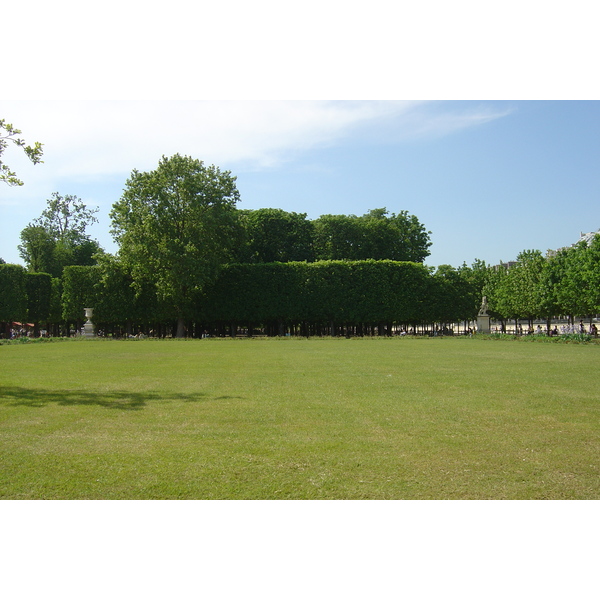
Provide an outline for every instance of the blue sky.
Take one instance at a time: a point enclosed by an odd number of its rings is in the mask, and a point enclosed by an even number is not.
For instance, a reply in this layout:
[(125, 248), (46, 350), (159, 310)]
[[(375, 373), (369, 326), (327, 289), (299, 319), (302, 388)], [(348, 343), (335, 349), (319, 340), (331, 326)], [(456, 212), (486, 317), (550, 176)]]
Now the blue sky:
[(471, 263), (476, 257), (492, 263), (514, 259), (522, 249), (555, 249), (576, 242), (580, 233), (600, 229), (600, 101), (443, 101), (421, 102), (386, 101), (130, 100), (0, 100), (1, 115), (21, 129), (27, 142), (42, 141), (45, 149), (44, 164), (31, 166), (16, 148), (9, 148), (3, 157), (26, 181), (22, 188), (0, 188), (0, 210), (3, 226), (0, 255), (6, 262), (21, 262), (17, 249), (20, 231), (40, 214), (52, 192), (77, 195), (88, 205), (100, 207), (100, 222), (88, 231), (107, 251), (114, 252), (108, 215), (132, 169), (147, 170), (155, 168), (161, 155), (188, 154), (236, 174), (241, 197), (240, 208), (274, 207), (308, 214), (309, 219), (325, 214), (363, 214), (371, 208), (385, 207), (392, 212), (406, 211), (417, 216), (431, 234), (432, 245), (428, 265)]

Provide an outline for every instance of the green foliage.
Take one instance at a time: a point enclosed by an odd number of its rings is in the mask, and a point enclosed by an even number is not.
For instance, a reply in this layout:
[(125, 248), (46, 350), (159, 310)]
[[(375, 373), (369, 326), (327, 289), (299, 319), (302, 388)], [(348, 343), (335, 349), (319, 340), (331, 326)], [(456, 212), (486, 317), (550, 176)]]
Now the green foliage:
[(508, 277), (511, 284), (515, 305), (515, 313), (530, 318), (534, 318), (543, 316), (543, 303), (544, 289), (542, 276), (545, 260), (540, 251), (536, 250), (528, 250), (520, 253), (517, 258), (517, 265), (509, 270)]
[(455, 269), (449, 265), (440, 265), (431, 279), (431, 291), (428, 298), (429, 302), (430, 312), (427, 316), (430, 322), (451, 323), (475, 318), (477, 312), (474, 301), (474, 287), (465, 276), (464, 270)]
[(52, 288), (51, 293), (50, 308), (48, 320), (52, 323), (56, 324), (62, 321), (62, 279), (58, 278), (52, 278), (51, 283)]
[(225, 266), (214, 285), (206, 289), (201, 305), (204, 322), (218, 321), (261, 324), (272, 321), (291, 323), (307, 321), (314, 323), (332, 322), (350, 324), (389, 322), (409, 323), (420, 320), (419, 316), (427, 300), (429, 272), (424, 266), (416, 263), (389, 261), (320, 261), (315, 263), (299, 263), (236, 264)]
[(134, 171), (127, 182), (122, 198), (114, 204), (111, 213), (113, 235), (119, 246), (119, 257), (130, 272), (138, 292), (147, 282), (154, 287), (158, 301), (165, 303), (180, 322), (191, 315), (194, 298), (206, 284), (214, 279), (220, 266), (231, 258), (233, 250), (239, 243), (241, 232), (235, 207), (239, 194), (231, 174), (214, 166), (205, 166), (201, 161), (177, 154), (170, 158), (162, 157), (156, 170), (149, 172)]
[(483, 288), (484, 295), (487, 295), (490, 307), (490, 314), (494, 317), (504, 319), (542, 318), (547, 319), (559, 315), (590, 315), (600, 312), (600, 237), (595, 237), (589, 245), (583, 242), (573, 247), (560, 250), (553, 256), (543, 257), (540, 251), (534, 250), (523, 251), (519, 254), (515, 265), (509, 268), (501, 265), (489, 271)]
[(537, 249), (520, 252), (515, 265), (509, 268), (500, 265), (490, 273), (484, 288), (490, 307), (489, 313), (493, 316), (501, 319), (524, 318), (532, 319), (547, 316), (554, 306), (552, 299), (552, 288), (550, 284), (549, 272), (546, 267), (547, 260)]
[(33, 164), (43, 163), (41, 159), (43, 152), (41, 143), (35, 142), (33, 146), (26, 146), (24, 140), (18, 137), (22, 132), (11, 124), (7, 123), (5, 119), (0, 119), (0, 180), (6, 183), (10, 186), (22, 186), (23, 182), (17, 176), (2, 160), (2, 156), (10, 142), (23, 149), (26, 155)]
[(50, 232), (39, 226), (29, 225), (22, 230), (20, 235), (21, 243), (18, 248), (20, 256), (25, 262), (30, 272), (41, 272), (53, 274), (55, 276), (60, 276), (59, 270), (56, 264), (56, 259), (54, 252), (56, 245), (56, 241)]
[(35, 225), (42, 227), (56, 239), (64, 240), (70, 238), (79, 239), (85, 237), (86, 228), (99, 220), (94, 216), (99, 210), (98, 208), (90, 209), (76, 196), (70, 195), (61, 196), (58, 192), (54, 192), (51, 197), (47, 202), (47, 207), (42, 213), (40, 217), (34, 221)]
[(316, 260), (369, 260), (367, 259), (421, 262), (429, 255), (430, 235), (416, 217), (402, 210), (399, 214), (390, 213), (384, 208), (371, 210), (361, 217), (341, 215), (324, 215), (314, 221), (315, 235), (314, 247)]
[(24, 322), (27, 317), (27, 304), (26, 271), (21, 265), (2, 264), (0, 267), (0, 322), (8, 322), (15, 321)]
[(560, 265), (562, 278), (562, 283), (559, 296), (563, 304), (568, 307), (567, 314), (591, 314), (600, 312), (600, 237), (596, 236), (589, 245), (581, 243), (560, 253), (556, 258)]
[(65, 266), (74, 265), (92, 265), (96, 263), (96, 255), (102, 251), (97, 241), (91, 239), (85, 232), (87, 226), (97, 221), (95, 214), (99, 209), (88, 209), (78, 197), (69, 195), (62, 196), (55, 192), (47, 202), (47, 208), (43, 211), (41, 216), (22, 230), (19, 251), (20, 255), (25, 261), (30, 272), (46, 272), (55, 277), (60, 277)]
[(315, 249), (315, 256), (317, 260), (355, 260), (358, 254), (360, 241), (360, 226), (355, 216), (339, 215), (323, 215), (314, 221), (315, 235), (314, 247)]
[(241, 220), (246, 238), (239, 252), (239, 261), (257, 263), (307, 261), (314, 261), (313, 238), (313, 223), (306, 218), (306, 213), (287, 212), (280, 209), (264, 208), (264, 209), (240, 211)]
[(49, 319), (52, 307), (52, 277), (46, 273), (26, 273), (26, 288), (28, 308), (28, 322), (38, 323)]
[(494, 318), (504, 320), (515, 316), (512, 301), (512, 297), (508, 288), (508, 270), (504, 265), (500, 264), (490, 269), (482, 289), (482, 296), (486, 296), (488, 301), (488, 314)]
[(471, 316), (467, 318), (474, 318), (477, 314), (480, 308), (482, 299), (485, 294), (484, 289), (492, 274), (493, 268), (485, 263), (485, 261), (476, 258), (469, 268), (464, 262), (457, 270), (463, 280), (465, 280), (469, 287), (468, 294), (471, 300), (472, 306), (472, 311), (465, 313)]
[(94, 308), (98, 302), (99, 296), (98, 283), (100, 282), (101, 274), (100, 266), (67, 266), (64, 270), (62, 279), (63, 283), (62, 304), (63, 311), (62, 316), (65, 321), (70, 322), (77, 322), (84, 320), (84, 308), (89, 307)]
[(122, 326), (131, 321), (143, 324), (154, 323), (168, 320), (171, 315), (164, 313), (150, 284), (146, 282), (136, 287), (130, 270), (125, 264), (114, 257), (106, 255), (99, 261), (99, 278), (95, 285), (97, 292), (94, 308), (94, 322), (105, 324), (117, 324)]

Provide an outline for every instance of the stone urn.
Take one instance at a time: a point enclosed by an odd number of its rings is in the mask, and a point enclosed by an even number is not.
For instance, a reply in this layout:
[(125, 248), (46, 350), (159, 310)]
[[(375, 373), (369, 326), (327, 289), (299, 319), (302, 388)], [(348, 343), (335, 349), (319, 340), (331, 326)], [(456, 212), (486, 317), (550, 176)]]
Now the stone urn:
[(95, 337), (93, 324), (91, 320), (93, 313), (93, 308), (84, 308), (86, 318), (86, 322), (84, 325), (83, 337)]

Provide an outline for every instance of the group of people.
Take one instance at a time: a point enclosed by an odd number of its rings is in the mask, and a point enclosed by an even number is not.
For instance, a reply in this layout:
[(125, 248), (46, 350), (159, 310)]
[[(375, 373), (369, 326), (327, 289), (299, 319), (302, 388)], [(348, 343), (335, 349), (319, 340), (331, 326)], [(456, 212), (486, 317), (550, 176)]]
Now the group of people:
[[(589, 331), (586, 330), (584, 322), (581, 319), (577, 328), (570, 326), (561, 326), (561, 330), (560, 333), (557, 325), (553, 326), (555, 327), (547, 332), (549, 336), (556, 336), (570, 334), (575, 333), (584, 334), (588, 333), (594, 337), (598, 337), (598, 329), (595, 323), (592, 323), (589, 328)], [(542, 334), (543, 332), (539, 324), (537, 327), (536, 334)]]
[[(577, 327), (566, 325), (561, 326), (560, 331), (557, 325), (547, 331), (548, 336), (556, 336), (577, 333), (584, 334), (588, 334), (596, 338), (598, 337), (598, 329), (595, 323), (590, 324), (589, 330), (587, 330), (583, 321), (581, 319)], [(539, 323), (535, 329), (531, 326), (525, 333), (521, 324), (519, 324), (516, 331), (517, 335), (542, 335), (546, 334)], [(496, 327), (496, 333), (500, 333), (498, 327)]]

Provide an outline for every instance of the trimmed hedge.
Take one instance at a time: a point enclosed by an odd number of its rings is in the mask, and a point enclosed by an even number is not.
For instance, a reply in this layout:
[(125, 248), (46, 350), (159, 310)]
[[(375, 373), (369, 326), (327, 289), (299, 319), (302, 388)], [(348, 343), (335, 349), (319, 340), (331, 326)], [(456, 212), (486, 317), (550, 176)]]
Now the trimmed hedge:
[[(306, 335), (344, 332), (357, 334), (391, 332), (392, 325), (412, 326), (428, 323), (443, 323), (448, 319), (448, 306), (460, 307), (465, 290), (456, 282), (433, 275), (430, 269), (419, 263), (368, 260), (241, 264), (224, 265), (216, 280), (193, 298), (194, 309), (188, 325), (188, 332), (213, 331), (233, 333), (237, 328), (263, 328), (270, 335), (282, 335), (289, 330)], [(11, 290), (8, 295), (5, 314), (22, 316), (23, 307), (18, 304), (19, 296), (26, 297), (23, 281), (30, 281), (30, 312), (37, 320), (46, 319), (55, 323), (60, 319), (78, 329), (84, 321), (84, 307), (94, 308), (93, 321), (97, 327), (117, 335), (145, 330), (168, 333), (175, 317), (165, 311), (151, 285), (137, 286), (122, 264), (112, 260), (93, 266), (70, 266), (65, 268), (62, 280), (53, 280), (47, 275), (26, 275), (21, 267), (5, 266), (4, 287)], [(61, 314), (57, 316), (56, 301), (59, 290), (62, 282)], [(451, 314), (456, 318), (472, 318), (467, 314)]]
[(24, 322), (27, 318), (27, 296), (26, 271), (22, 266), (10, 264), (0, 264), (0, 322), (8, 323), (14, 321)]

